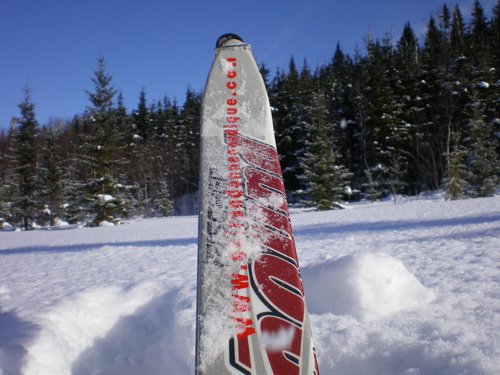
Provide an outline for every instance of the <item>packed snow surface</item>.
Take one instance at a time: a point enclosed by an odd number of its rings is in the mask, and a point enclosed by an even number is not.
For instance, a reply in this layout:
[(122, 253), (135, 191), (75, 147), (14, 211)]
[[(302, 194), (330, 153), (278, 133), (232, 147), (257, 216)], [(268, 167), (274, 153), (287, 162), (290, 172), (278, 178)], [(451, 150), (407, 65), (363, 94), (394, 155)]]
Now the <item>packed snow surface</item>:
[[(387, 202), (351, 205), (347, 210), (320, 212), (294, 211), (292, 218), (321, 374), (499, 374), (500, 365), (500, 197), (449, 202), (438, 199), (401, 200), (397, 206)], [(197, 229), (197, 217), (177, 217), (162, 219), (137, 220), (118, 226), (87, 229), (67, 227), (49, 231), (0, 232), (0, 374), (58, 374), (192, 374), (194, 369)], [(294, 331), (283, 331), (265, 338), (265, 346), (279, 350), (293, 338)]]

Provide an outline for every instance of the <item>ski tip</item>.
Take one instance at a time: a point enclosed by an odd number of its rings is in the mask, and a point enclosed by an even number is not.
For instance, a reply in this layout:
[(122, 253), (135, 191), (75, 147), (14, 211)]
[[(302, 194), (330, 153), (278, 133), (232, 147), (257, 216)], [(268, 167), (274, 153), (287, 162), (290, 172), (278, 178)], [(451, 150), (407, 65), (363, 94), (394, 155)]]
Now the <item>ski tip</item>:
[(243, 40), (239, 35), (232, 33), (228, 33), (221, 35), (217, 40), (216, 44), (216, 48), (220, 48), (221, 47), (229, 41), (232, 40), (236, 40), (242, 42), (243, 42)]

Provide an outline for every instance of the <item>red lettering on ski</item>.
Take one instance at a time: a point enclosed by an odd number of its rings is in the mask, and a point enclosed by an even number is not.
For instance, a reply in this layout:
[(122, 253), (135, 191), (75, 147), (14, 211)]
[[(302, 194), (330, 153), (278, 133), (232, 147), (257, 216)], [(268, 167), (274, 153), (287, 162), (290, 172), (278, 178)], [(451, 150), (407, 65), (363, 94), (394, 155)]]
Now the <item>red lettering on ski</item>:
[(301, 355), (301, 342), (305, 316), (305, 306), (302, 283), (298, 266), (298, 262), (286, 200), (286, 195), (277, 153), (274, 147), (240, 135), (240, 158), (247, 164), (242, 169), (247, 211), (253, 217), (252, 230), (265, 252), (252, 262), (250, 281), (255, 292), (267, 308), (268, 312), (259, 312), (257, 326), (262, 332), (276, 333), (281, 329), (294, 330), (293, 340), (281, 351), (266, 350), (271, 366), (276, 373), (298, 374)]

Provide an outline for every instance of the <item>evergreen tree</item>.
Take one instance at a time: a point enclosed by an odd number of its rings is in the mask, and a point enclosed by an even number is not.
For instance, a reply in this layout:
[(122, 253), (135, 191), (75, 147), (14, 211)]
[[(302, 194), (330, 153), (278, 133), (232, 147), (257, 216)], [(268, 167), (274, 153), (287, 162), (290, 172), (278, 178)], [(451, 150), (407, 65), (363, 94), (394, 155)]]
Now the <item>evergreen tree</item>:
[(422, 56), (421, 94), (422, 100), (422, 105), (425, 109), (425, 122), (421, 129), (422, 137), (419, 158), (419, 163), (421, 167), (421, 178), (425, 186), (432, 190), (439, 189), (445, 167), (445, 163), (443, 150), (445, 149), (447, 142), (448, 125), (450, 120), (447, 116), (446, 110), (443, 109), (443, 87), (445, 84), (444, 80), (446, 77), (446, 59), (445, 54), (447, 49), (444, 45), (443, 33), (437, 27), (434, 17), (429, 18)]
[(467, 153), (465, 148), (461, 144), (460, 135), (455, 133), (454, 145), (453, 149), (450, 153), (449, 157), (447, 175), (444, 188), (445, 189), (446, 199), (455, 200), (463, 198), (466, 185), (466, 171), (465, 158)]
[(168, 173), (163, 173), (160, 177), (157, 195), (154, 201), (156, 208), (156, 210), (159, 216), (172, 216), (174, 213), (174, 207), (171, 195), (170, 193), (168, 177)]
[(500, 77), (500, 0), (497, 1), (493, 9), (493, 16), (491, 22), (491, 31), (490, 46), (489, 51), (493, 52), (492, 53), (492, 61), (493, 59), (495, 69), (497, 73), (497, 77)]
[(61, 164), (61, 158), (59, 154), (59, 145), (57, 141), (56, 136), (51, 128), (44, 128), (41, 135), (42, 145), (42, 155), (41, 166), (39, 169), (39, 180), (41, 201), (44, 207), (43, 213), (44, 221), (51, 225), (55, 225), (55, 219), (60, 216), (62, 206), (63, 180), (63, 172)]
[(349, 185), (347, 181), (349, 175), (344, 167), (339, 164), (339, 154), (333, 150), (330, 131), (331, 125), (328, 121), (328, 113), (326, 105), (326, 96), (322, 93), (317, 92), (313, 94), (312, 104), (308, 109), (309, 120), (306, 124), (306, 128), (308, 139), (306, 142), (306, 151), (303, 156), (305, 173), (302, 178), (305, 180), (306, 189), (305, 194), (311, 200), (305, 203), (310, 204), (320, 210), (325, 210), (335, 208), (342, 208), (341, 202)]
[(365, 184), (366, 189), (377, 190), (384, 196), (399, 190), (406, 172), (407, 164), (403, 157), (404, 150), (398, 147), (401, 143), (404, 147), (405, 136), (401, 134), (406, 129), (400, 118), (401, 114), (399, 100), (394, 94), (394, 86), (398, 76), (395, 69), (395, 62), (393, 49), (387, 39), (382, 44), (377, 41), (368, 44), (368, 59), (367, 66), (369, 77), (369, 82), (365, 94), (368, 99), (368, 110), (370, 115), (367, 121), (368, 138), (371, 145), (367, 170), (367, 183), (377, 183), (370, 186)]
[(91, 105), (88, 109), (85, 118), (89, 132), (85, 140), (86, 158), (87, 164), (90, 169), (90, 175), (87, 181), (86, 190), (90, 213), (94, 215), (91, 225), (97, 225), (105, 221), (115, 223), (120, 222), (120, 217), (127, 213), (122, 201), (118, 197), (118, 189), (121, 185), (117, 180), (117, 161), (115, 157), (117, 151), (118, 133), (116, 127), (116, 113), (113, 107), (113, 101), (116, 91), (112, 85), (112, 76), (105, 71), (106, 63), (102, 56), (97, 59), (97, 66), (92, 80), (95, 89), (87, 92)]
[(143, 88), (140, 93), (138, 107), (133, 116), (134, 121), (133, 126), (136, 131), (136, 136), (139, 136), (143, 140), (147, 140), (152, 133), (151, 129), (151, 119), (150, 112), (147, 107), (146, 96), (145, 90)]
[(460, 9), (458, 5), (456, 5), (452, 13), (452, 21), (450, 39), (450, 52), (453, 57), (458, 58), (463, 58), (465, 53), (466, 41), (466, 36), (464, 22)]
[(331, 64), (321, 71), (317, 80), (319, 85), (324, 91), (327, 98), (329, 113), (329, 120), (334, 126), (334, 138), (336, 148), (343, 158), (343, 163), (351, 170), (356, 169), (360, 162), (358, 148), (359, 146), (355, 137), (356, 127), (354, 101), (354, 82), (352, 62), (348, 55), (344, 54), (339, 44), (337, 44)]
[(423, 106), (421, 94), (421, 53), (417, 38), (410, 24), (407, 23), (404, 28), (400, 39), (397, 46), (397, 79), (394, 91), (395, 95), (398, 99), (400, 111), (399, 117), (400, 121), (397, 125), (403, 132), (395, 132), (402, 138), (396, 142), (399, 151), (406, 154), (406, 174), (405, 181), (407, 185), (407, 191), (417, 194), (424, 188), (421, 179), (421, 161), (423, 157), (421, 154), (423, 134), (423, 129), (425, 125), (425, 107)]
[(304, 140), (304, 131), (305, 109), (310, 102), (310, 91), (302, 87), (302, 84), (310, 82), (310, 73), (307, 67), (302, 72), (302, 79), (297, 68), (293, 56), (289, 63), (289, 69), (288, 74), (280, 74), (274, 81), (270, 97), (272, 107), (274, 108), (273, 119), (275, 127), (277, 146), (280, 157), (280, 162), (283, 173), (284, 182), (289, 201), (295, 202), (300, 199), (304, 187), (302, 182), (299, 177), (303, 174), (303, 170), (301, 160), (305, 149)]
[(487, 20), (484, 11), (484, 9), (479, 0), (475, 0), (473, 4), (471, 29), (470, 40), (469, 48), (471, 48), (470, 56), (479, 64), (484, 63), (484, 61), (487, 57), (488, 53), (488, 40), (489, 28)]
[(468, 183), (468, 188), (469, 194), (473, 197), (486, 197), (493, 196), (499, 183), (500, 166), (497, 152), (496, 151), (491, 123), (486, 121), (484, 113), (484, 103), (478, 100), (477, 95), (473, 95), (475, 100), (472, 105), (472, 111), (471, 120), (469, 125), (471, 134), (470, 141), (470, 149), (468, 157), (469, 170)]
[(16, 166), (16, 151), (14, 147), (16, 142), (16, 127), (11, 127), (5, 137), (3, 131), (0, 143), (0, 216), (2, 223), (0, 223), (0, 230), (4, 224), (15, 224), (15, 219), (13, 209), (13, 203), (17, 201), (19, 196), (18, 173)]
[(16, 145), (16, 155), (19, 189), (19, 195), (18, 199), (14, 204), (14, 210), (18, 218), (21, 219), (23, 225), (26, 230), (30, 229), (30, 225), (34, 223), (34, 220), (37, 206), (36, 195), (36, 140), (38, 129), (38, 124), (35, 114), (35, 107), (31, 99), (30, 88), (24, 88), (24, 100), (19, 104), (20, 116), (17, 120)]
[[(187, 90), (186, 99), (180, 115), (179, 121), (177, 122), (175, 152), (174, 156), (176, 181), (174, 184), (174, 197), (180, 197), (185, 194), (193, 193), (198, 190), (199, 149), (199, 141), (201, 118), (201, 95), (191, 90)], [(192, 212), (193, 207), (182, 207), (183, 213)]]

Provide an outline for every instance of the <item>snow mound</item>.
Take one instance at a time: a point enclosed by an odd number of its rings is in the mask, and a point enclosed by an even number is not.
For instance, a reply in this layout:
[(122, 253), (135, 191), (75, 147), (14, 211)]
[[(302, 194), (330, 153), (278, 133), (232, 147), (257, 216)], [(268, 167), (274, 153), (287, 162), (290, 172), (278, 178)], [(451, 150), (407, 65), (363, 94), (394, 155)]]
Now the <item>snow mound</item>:
[(104, 221), (99, 222), (99, 227), (108, 227), (113, 226), (115, 225), (111, 222), (106, 220), (102, 220)]
[(56, 218), (54, 222), (54, 226), (57, 227), (64, 227), (69, 226), (69, 223), (59, 218)]
[(337, 315), (349, 315), (361, 321), (368, 321), (385, 317), (403, 310), (414, 310), (431, 302), (435, 299), (435, 294), (419, 282), (415, 276), (409, 272), (401, 261), (387, 254), (366, 253), (346, 256), (337, 260), (306, 268), (303, 272), (307, 293), (306, 297), (310, 311), (317, 314), (330, 313)]

